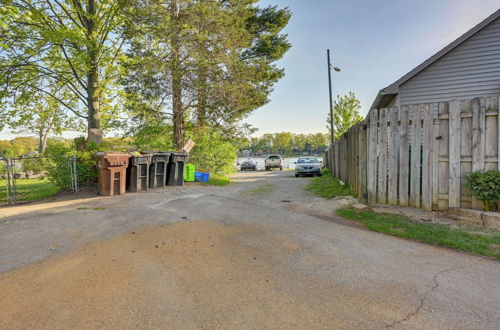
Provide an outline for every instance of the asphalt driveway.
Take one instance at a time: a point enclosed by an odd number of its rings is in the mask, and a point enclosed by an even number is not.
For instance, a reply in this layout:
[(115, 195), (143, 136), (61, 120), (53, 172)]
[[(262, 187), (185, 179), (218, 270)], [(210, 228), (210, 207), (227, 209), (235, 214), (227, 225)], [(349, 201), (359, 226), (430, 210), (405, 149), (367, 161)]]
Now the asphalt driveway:
[(333, 215), (329, 219), (296, 212), (298, 206), (320, 200), (303, 190), (309, 178), (295, 178), (292, 172), (244, 172), (236, 176), (236, 183), (226, 187), (190, 186), (105, 198), (92, 198), (0, 209), (0, 328), (167, 328), (182, 329), (205, 328), (272, 329), (293, 328), (316, 329), (320, 328), (497, 329), (500, 322), (500, 265), (497, 261), (387, 236), (344, 224)]

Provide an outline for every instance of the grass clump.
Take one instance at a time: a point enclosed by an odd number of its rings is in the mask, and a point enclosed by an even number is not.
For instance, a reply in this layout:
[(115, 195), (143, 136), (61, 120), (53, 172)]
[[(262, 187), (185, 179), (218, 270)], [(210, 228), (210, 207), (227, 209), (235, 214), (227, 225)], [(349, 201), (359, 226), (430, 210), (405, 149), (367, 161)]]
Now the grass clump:
[(253, 197), (261, 195), (265, 195), (270, 193), (275, 189), (275, 185), (273, 184), (269, 184), (265, 185), (262, 185), (255, 189), (244, 192), (242, 194), (246, 196), (251, 196)]
[(321, 170), (322, 176), (311, 179), (309, 183), (306, 187), (306, 189), (316, 195), (325, 198), (332, 198), (338, 196), (353, 196), (353, 192), (350, 186), (343, 184), (336, 178), (332, 175), (328, 169), (325, 168)]
[[(39, 200), (50, 197), (56, 194), (60, 191), (60, 188), (46, 178), (35, 178), (31, 179), (20, 179), (16, 180), (16, 201), (32, 201)], [(7, 193), (6, 189), (7, 185), (7, 180), (1, 178), (0, 183), (0, 202), (7, 202)]]
[(500, 260), (500, 231), (491, 231), (487, 234), (480, 232), (475, 233), (460, 229), (453, 229), (446, 225), (436, 224), (429, 224), (412, 221), (406, 216), (395, 214), (391, 214), (377, 213), (370, 209), (359, 210), (350, 207), (337, 210), (337, 214), (342, 217), (363, 223), (367, 229), (378, 232), (435, 245), (442, 246), (475, 254), (492, 257)]
[(223, 175), (215, 174), (210, 174), (209, 181), (203, 184), (207, 185), (222, 186), (226, 186), (230, 184), (231, 182), (231, 178), (228, 177)]

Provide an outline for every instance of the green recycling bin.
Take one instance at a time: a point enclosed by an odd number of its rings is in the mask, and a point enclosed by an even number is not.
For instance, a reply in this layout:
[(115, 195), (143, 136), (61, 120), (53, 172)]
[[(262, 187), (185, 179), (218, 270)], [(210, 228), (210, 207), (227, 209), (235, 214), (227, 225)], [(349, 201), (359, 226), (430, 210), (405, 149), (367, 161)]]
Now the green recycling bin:
[(194, 182), (195, 180), (195, 165), (191, 164), (187, 164), (185, 167), (184, 177), (184, 181), (189, 182)]

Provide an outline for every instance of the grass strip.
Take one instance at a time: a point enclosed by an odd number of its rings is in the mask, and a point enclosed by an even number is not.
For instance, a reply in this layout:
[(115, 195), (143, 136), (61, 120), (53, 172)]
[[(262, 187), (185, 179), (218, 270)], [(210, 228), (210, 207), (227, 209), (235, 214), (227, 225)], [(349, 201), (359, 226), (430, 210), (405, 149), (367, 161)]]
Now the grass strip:
[[(16, 179), (16, 201), (33, 201), (42, 199), (50, 197), (54, 195), (60, 191), (60, 189), (46, 178), (35, 178), (31, 179)], [(0, 202), (7, 202), (7, 180), (3, 179), (0, 182)]]
[(242, 195), (248, 196), (252, 196), (252, 197), (261, 195), (265, 195), (270, 193), (275, 189), (275, 185), (273, 184), (269, 184), (265, 185), (262, 185), (257, 188), (253, 190), (249, 190), (242, 193)]
[(407, 217), (402, 215), (382, 213), (377, 213), (370, 209), (359, 210), (351, 207), (336, 210), (338, 216), (363, 223), (367, 229), (377, 232), (439, 246), (446, 247), (462, 251), (466, 251), (474, 254), (487, 256), (500, 260), (500, 231), (486, 230), (472, 232), (459, 228), (455, 229), (451, 228), (447, 225), (422, 223), (413, 221)]
[(207, 185), (222, 186), (226, 186), (230, 184), (231, 182), (231, 178), (228, 177), (223, 175), (214, 174), (210, 174), (209, 181), (203, 184)]
[(318, 177), (312, 178), (309, 183), (306, 187), (306, 190), (311, 192), (316, 195), (325, 198), (331, 198), (339, 196), (352, 196), (353, 192), (350, 186), (343, 184), (336, 178), (332, 175), (328, 169), (325, 168), (321, 170), (322, 176)]

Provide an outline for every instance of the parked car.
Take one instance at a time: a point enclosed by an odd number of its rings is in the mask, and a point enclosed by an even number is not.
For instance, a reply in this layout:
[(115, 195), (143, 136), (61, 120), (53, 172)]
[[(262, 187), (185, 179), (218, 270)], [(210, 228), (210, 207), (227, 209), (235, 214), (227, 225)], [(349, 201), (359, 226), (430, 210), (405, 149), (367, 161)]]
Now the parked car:
[(283, 170), (283, 160), (281, 156), (281, 155), (276, 154), (274, 155), (269, 155), (265, 160), (265, 170), (268, 171), (273, 169), (274, 168), (279, 168), (280, 171)]
[(240, 169), (243, 171), (244, 170), (251, 170), (255, 171), (257, 169), (257, 165), (255, 161), (253, 159), (249, 158), (241, 163)]
[(300, 157), (295, 163), (295, 176), (298, 177), (302, 175), (317, 175), (321, 176), (322, 161), (314, 157)]

